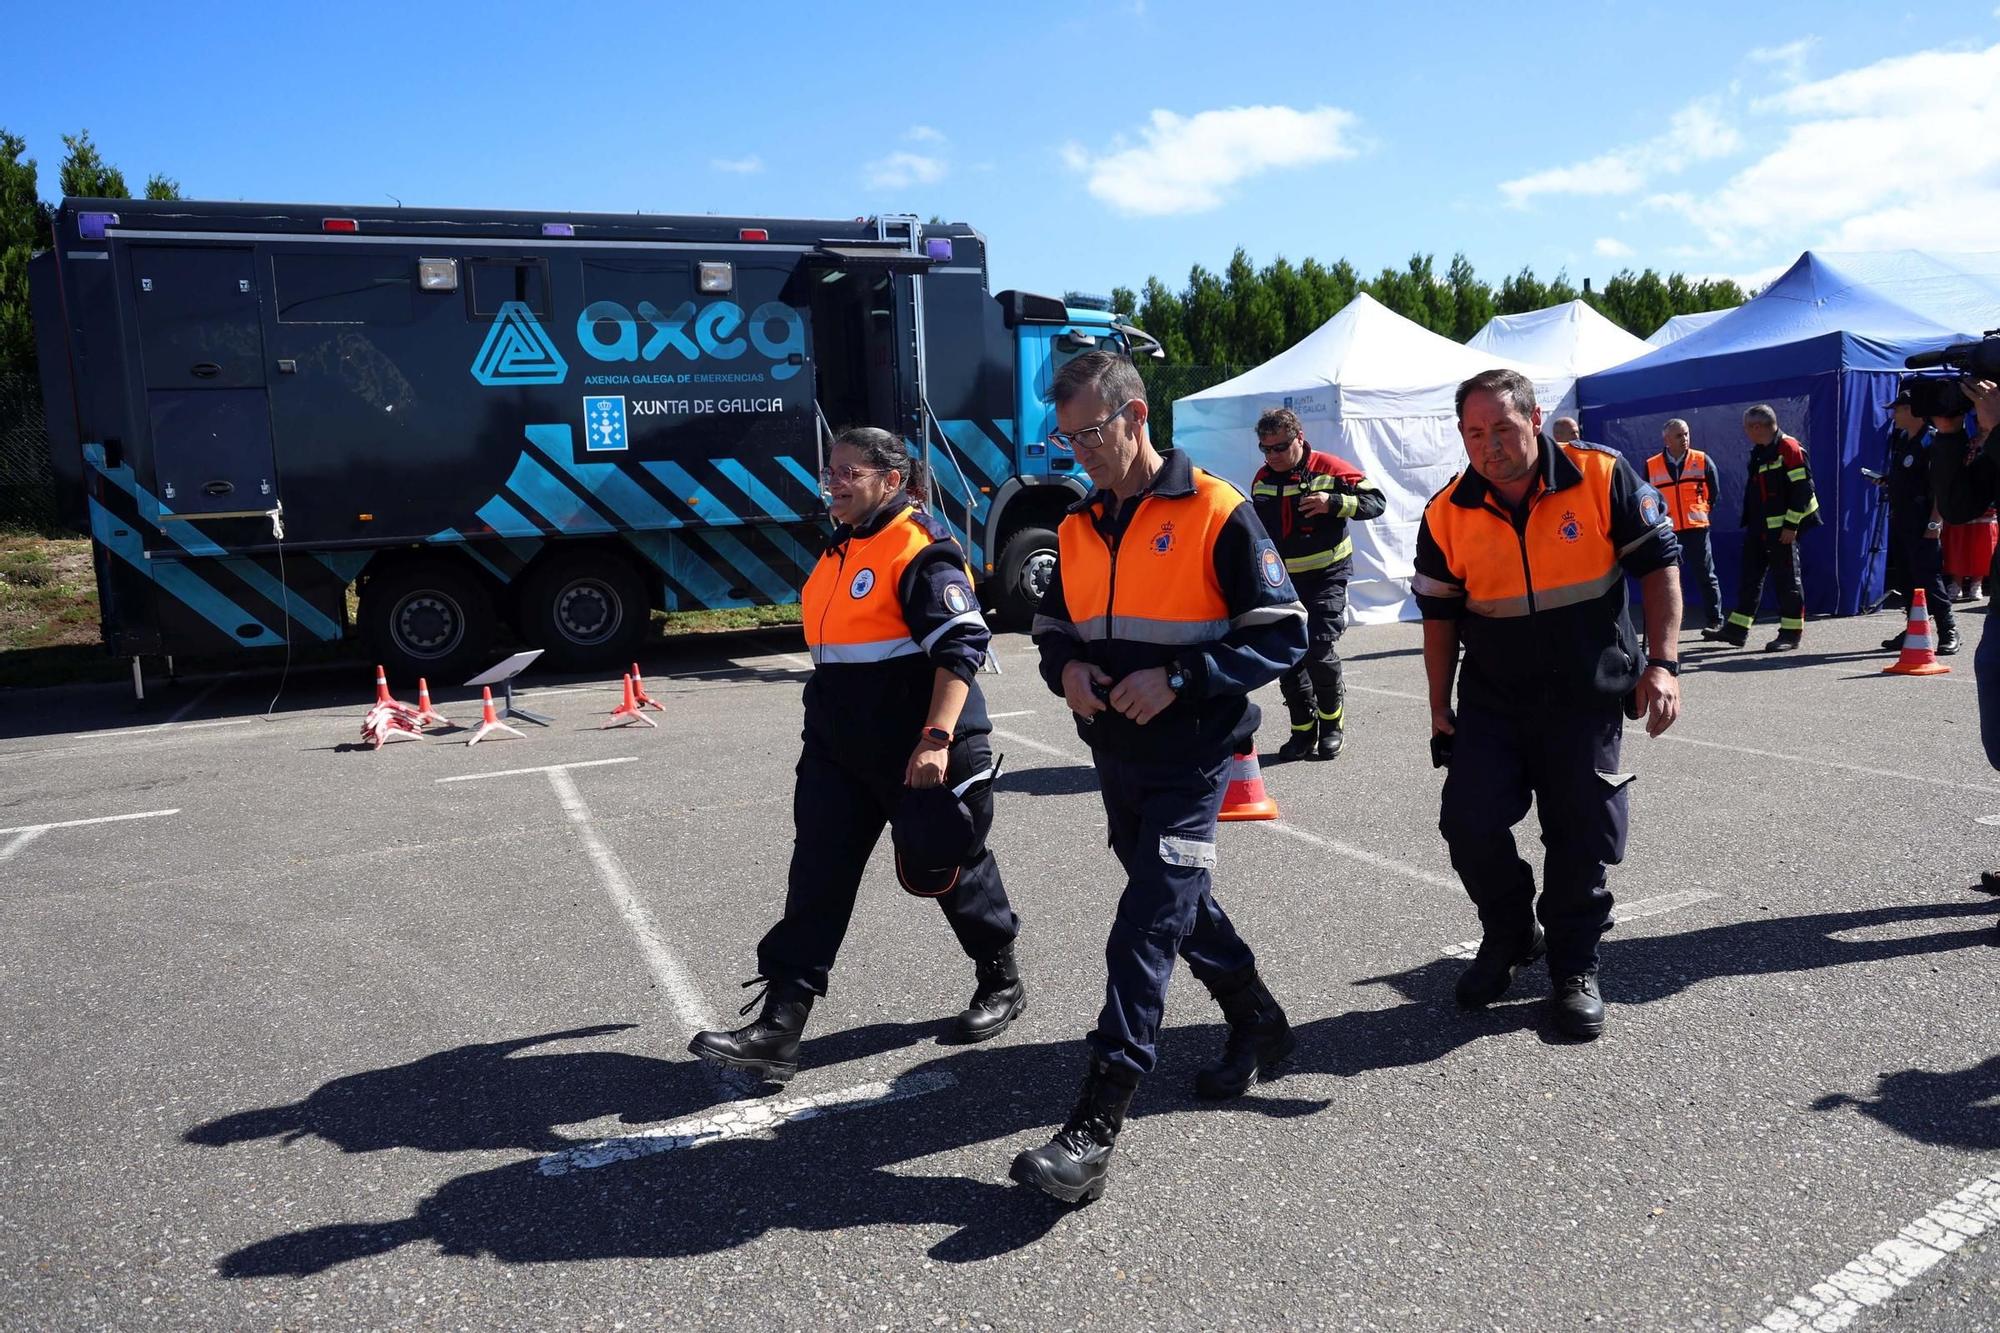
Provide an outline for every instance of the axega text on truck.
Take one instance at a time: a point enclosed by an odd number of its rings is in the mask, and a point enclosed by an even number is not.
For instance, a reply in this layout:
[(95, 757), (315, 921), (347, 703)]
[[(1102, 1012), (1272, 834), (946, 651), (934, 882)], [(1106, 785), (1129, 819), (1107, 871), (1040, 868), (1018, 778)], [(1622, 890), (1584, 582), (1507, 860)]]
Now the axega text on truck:
[(650, 611), (794, 602), (827, 531), (818, 477), (831, 429), (876, 424), (926, 444), (936, 512), (953, 528), (1002, 612), (1030, 612), (1054, 559), (1054, 526), (1087, 485), (1073, 458), (1048, 444), (1050, 378), (1067, 359), (1099, 345), (1157, 355), (1157, 344), (1113, 315), (1018, 291), (987, 292), (986, 239), (971, 227), (892, 216), (836, 221), (66, 199), (57, 216), (54, 247), (31, 261), (31, 289), (52, 458), (72, 520), (92, 533), (106, 647), (124, 657), (189, 655), (340, 639), (351, 632), (344, 591), (357, 585), (360, 629), (395, 671), (454, 682), (488, 664), (503, 620), (559, 669), (628, 661)]

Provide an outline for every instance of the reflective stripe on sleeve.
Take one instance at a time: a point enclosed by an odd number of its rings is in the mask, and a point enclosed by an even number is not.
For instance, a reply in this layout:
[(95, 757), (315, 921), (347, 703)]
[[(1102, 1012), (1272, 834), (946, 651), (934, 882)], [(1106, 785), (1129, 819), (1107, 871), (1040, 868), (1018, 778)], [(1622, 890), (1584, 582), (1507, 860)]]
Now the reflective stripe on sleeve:
[(1795, 481), (1805, 480), (1808, 471), (1807, 468), (1802, 466), (1790, 470), (1786, 473), (1788, 480)]
[(1670, 526), (1667, 520), (1663, 518), (1659, 523), (1619, 549), (1616, 554), (1621, 558), (1657, 536), (1662, 529), (1666, 529)]
[(1418, 571), (1412, 575), (1411, 586), (1414, 594), (1441, 598), (1454, 597), (1464, 597), (1466, 593), (1463, 586), (1431, 578)]
[(1295, 601), (1280, 605), (1254, 607), (1234, 617), (1228, 624), (1228, 628), (1232, 629), (1255, 625), (1277, 623), (1288, 620), (1305, 618), (1306, 612), (1302, 602)]
[(921, 651), (928, 653), (941, 637), (956, 626), (968, 624), (984, 625), (983, 615), (979, 611), (971, 610), (954, 616), (930, 632), (919, 645)]

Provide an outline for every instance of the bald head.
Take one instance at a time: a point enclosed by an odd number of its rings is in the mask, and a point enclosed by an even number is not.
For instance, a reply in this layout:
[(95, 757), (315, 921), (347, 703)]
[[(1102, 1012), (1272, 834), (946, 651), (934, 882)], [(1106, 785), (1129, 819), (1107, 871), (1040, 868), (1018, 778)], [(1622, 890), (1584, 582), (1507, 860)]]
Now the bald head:
[(1580, 427), (1578, 421), (1570, 416), (1557, 417), (1551, 424), (1550, 429), (1551, 438), (1557, 443), (1570, 443), (1580, 440)]

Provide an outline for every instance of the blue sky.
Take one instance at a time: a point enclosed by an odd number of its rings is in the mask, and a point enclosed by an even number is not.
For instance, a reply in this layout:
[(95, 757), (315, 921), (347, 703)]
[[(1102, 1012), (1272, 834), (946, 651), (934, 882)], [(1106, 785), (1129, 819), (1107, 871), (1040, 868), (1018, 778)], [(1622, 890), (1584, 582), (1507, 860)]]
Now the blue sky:
[(1995, 249), (2000, 217), (2000, 21), (1990, 3), (1913, 6), (1820, 3), (1224, 4), (1147, 0), (996, 5), (646, 4), (165, 5), (114, 3), (16, 8), (0, 125), (26, 137), (52, 195), (63, 133), (84, 125), (135, 186), (157, 169), (198, 198), (522, 208), (840, 216), (900, 210), (969, 221), (989, 235), (995, 288), (1107, 290), (1157, 274), (1178, 287), (1193, 262), (1219, 268), (1240, 243), (1256, 258), (1346, 257), (1370, 273), (1419, 252), (1465, 252), (1489, 281), (1524, 266), (1603, 279), (1624, 265), (1759, 278), (1808, 248)]

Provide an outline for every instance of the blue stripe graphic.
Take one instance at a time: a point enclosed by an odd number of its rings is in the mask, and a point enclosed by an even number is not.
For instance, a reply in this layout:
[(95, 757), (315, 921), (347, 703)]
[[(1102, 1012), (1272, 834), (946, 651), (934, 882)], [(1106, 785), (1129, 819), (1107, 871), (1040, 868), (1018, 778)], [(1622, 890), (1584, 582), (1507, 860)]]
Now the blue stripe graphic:
[(475, 512), (476, 516), (494, 532), (507, 537), (539, 537), (542, 533), (541, 527), (523, 515), (503, 497), (496, 496)]
[(755, 505), (768, 515), (787, 521), (797, 521), (801, 516), (787, 506), (738, 460), (730, 458), (712, 460), (713, 465)]
[[(625, 533), (626, 540), (686, 590), (698, 608), (709, 609), (752, 605), (748, 599), (730, 595), (729, 585), (699, 557), (687, 549), (684, 536), (680, 533), (642, 532)], [(666, 593), (677, 609), (692, 609), (680, 605), (682, 599), (676, 589), (669, 587)]]
[(995, 445), (978, 424), (970, 420), (938, 420), (938, 426), (964, 460), (969, 471), (975, 468), (985, 473), (985, 482), (997, 484), (1012, 476), (1014, 469), (1006, 454)]
[(431, 544), (460, 544), (463, 548), (463, 553), (484, 568), (503, 584), (511, 583), (512, 579), (471, 544), (454, 528), (448, 527), (426, 539)]
[(541, 514), (547, 526), (563, 532), (608, 533), (616, 530), (588, 507), (540, 463), (523, 451), (506, 485)]
[(221, 560), (221, 565), (256, 591), (275, 607), (282, 607), (292, 620), (322, 641), (336, 641), (341, 635), (340, 627), (296, 593), (288, 593), (284, 586), (266, 570), (247, 556)]
[(819, 479), (811, 474), (795, 459), (788, 455), (779, 455), (778, 462), (783, 466), (814, 496), (820, 496), (822, 493)]
[(374, 552), (364, 551), (349, 551), (345, 552), (316, 552), (313, 557), (344, 582), (352, 582), (372, 558)]
[(732, 566), (743, 573), (766, 599), (775, 604), (799, 600), (799, 591), (773, 571), (732, 533), (717, 529), (702, 529), (699, 535)]
[(699, 518), (711, 524), (716, 522), (737, 523), (742, 520), (682, 467), (670, 462), (642, 462), (641, 466), (696, 510)]
[(761, 529), (770, 541), (794, 561), (800, 570), (809, 573), (817, 561), (817, 557), (789, 534), (781, 529), (773, 527), (766, 527)]
[(525, 433), (553, 462), (582, 484), (593, 497), (602, 501), (626, 523), (639, 528), (680, 527), (680, 522), (616, 464), (608, 463), (577, 464), (570, 459), (571, 445), (568, 427), (530, 426)]
[[(152, 562), (145, 559), (142, 540), (128, 527), (123, 537), (115, 536), (121, 522), (93, 497), (89, 502), (93, 539), (215, 626), (230, 641), (250, 646), (275, 646), (285, 641), (262, 623), (186, 567), (171, 561)], [(255, 624), (258, 633), (248, 638), (237, 634), (238, 626)]]

